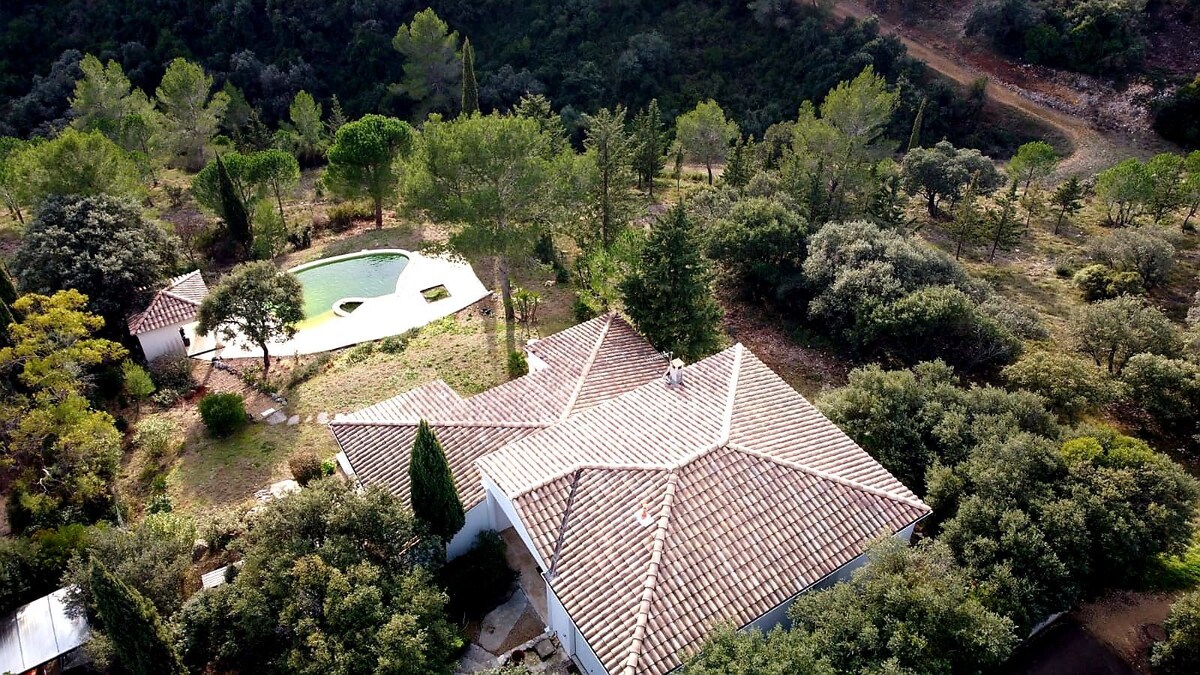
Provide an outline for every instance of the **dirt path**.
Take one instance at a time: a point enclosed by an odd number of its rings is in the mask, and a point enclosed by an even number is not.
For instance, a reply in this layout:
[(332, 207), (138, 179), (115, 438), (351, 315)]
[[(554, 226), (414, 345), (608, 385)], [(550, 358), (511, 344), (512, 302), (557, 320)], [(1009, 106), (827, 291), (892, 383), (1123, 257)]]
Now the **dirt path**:
[(1053, 108), (1022, 95), (1021, 89), (991, 70), (981, 68), (962, 55), (955, 45), (911, 27), (898, 25), (882, 17), (855, 0), (838, 0), (830, 12), (837, 19), (852, 17), (860, 20), (877, 15), (881, 33), (898, 36), (912, 57), (925, 62), (933, 70), (965, 86), (983, 77), (988, 77), (987, 97), (996, 103), (1014, 108), (1059, 130), (1072, 144), (1073, 152), (1060, 166), (1060, 173), (1093, 173), (1130, 156), (1146, 157), (1170, 147), (1159, 139), (1136, 138), (1128, 134), (1098, 130), (1086, 119)]

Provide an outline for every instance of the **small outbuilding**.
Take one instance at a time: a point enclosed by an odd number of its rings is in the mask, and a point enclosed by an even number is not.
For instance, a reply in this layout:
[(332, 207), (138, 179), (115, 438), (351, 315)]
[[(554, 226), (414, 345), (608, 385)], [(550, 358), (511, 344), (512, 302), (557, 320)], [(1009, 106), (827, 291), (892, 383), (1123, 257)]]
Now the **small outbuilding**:
[(0, 673), (31, 675), (46, 675), (67, 672), (86, 664), (86, 659), (81, 648), (92, 637), (86, 618), (70, 616), (67, 611), (67, 595), (70, 588), (63, 588), (21, 607), (0, 621)]
[(173, 278), (166, 287), (156, 293), (145, 310), (128, 318), (128, 327), (131, 334), (137, 337), (147, 361), (171, 354), (187, 354), (192, 340), (193, 328), (200, 304), (207, 295), (208, 290), (199, 269), (187, 274)]

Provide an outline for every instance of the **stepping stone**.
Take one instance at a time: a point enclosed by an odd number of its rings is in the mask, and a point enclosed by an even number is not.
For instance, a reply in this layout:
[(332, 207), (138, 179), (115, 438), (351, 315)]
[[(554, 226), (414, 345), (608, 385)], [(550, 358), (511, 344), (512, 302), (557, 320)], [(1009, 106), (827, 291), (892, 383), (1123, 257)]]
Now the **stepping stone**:
[(276, 408), (269, 408), (260, 413), (260, 416), (265, 419), (276, 413)]
[(300, 417), (297, 413), (297, 415), (293, 415), (287, 419), (287, 426), (293, 426), (300, 424)]
[(549, 639), (542, 639), (533, 647), (540, 659), (544, 661), (553, 655), (556, 651), (556, 649)]
[(314, 417), (310, 414), (305, 417), (304, 422), (306, 424), (308, 424), (312, 422), (313, 418)]
[(329, 417), (328, 413), (324, 412), (319, 412), (316, 417), (317, 423), (324, 425), (329, 423)]
[(266, 420), (268, 424), (273, 426), (285, 422), (288, 418), (284, 413), (277, 411), (272, 411)]

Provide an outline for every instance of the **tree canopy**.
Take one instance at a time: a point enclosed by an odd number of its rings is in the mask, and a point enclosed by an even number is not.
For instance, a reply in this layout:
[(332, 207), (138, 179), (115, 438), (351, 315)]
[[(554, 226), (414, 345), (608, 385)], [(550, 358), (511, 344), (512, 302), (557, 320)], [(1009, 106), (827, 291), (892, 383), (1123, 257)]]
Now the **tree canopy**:
[(270, 343), (289, 339), (295, 335), (297, 323), (304, 319), (302, 288), (295, 276), (279, 270), (269, 260), (241, 264), (218, 283), (204, 299), (197, 315), (197, 330), (201, 335), (216, 333), (226, 340), (243, 340), (263, 350), (263, 375), (269, 371), (270, 361), (268, 348)]
[(339, 128), (327, 155), (329, 164), (324, 177), (325, 184), (335, 193), (346, 198), (369, 197), (373, 202), (376, 227), (381, 229), (383, 204), (395, 196), (400, 177), (397, 162), (412, 153), (415, 140), (412, 128), (406, 123), (396, 119), (379, 115), (367, 115)]

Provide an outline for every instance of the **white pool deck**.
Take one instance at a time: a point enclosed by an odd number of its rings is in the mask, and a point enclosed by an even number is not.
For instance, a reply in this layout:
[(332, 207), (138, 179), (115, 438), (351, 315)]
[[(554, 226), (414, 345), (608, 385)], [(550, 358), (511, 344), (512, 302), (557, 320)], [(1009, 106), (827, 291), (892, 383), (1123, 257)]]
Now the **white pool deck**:
[[(369, 249), (354, 253), (322, 259), (290, 269), (295, 272), (311, 267), (370, 254), (397, 253), (408, 257), (408, 263), (399, 275), (395, 292), (390, 295), (365, 299), (359, 307), (346, 316), (335, 316), (314, 326), (301, 328), (290, 341), (268, 344), (271, 355), (278, 357), (317, 353), (400, 334), (457, 312), (488, 296), (490, 292), (476, 276), (470, 264), (460, 258), (448, 256), (429, 256), (400, 249)], [(261, 349), (243, 340), (219, 341), (215, 335), (197, 336), (194, 323), (184, 327), (185, 334), (192, 340), (188, 353), (198, 359), (261, 358)], [(443, 285), (450, 296), (428, 303), (421, 291)]]

